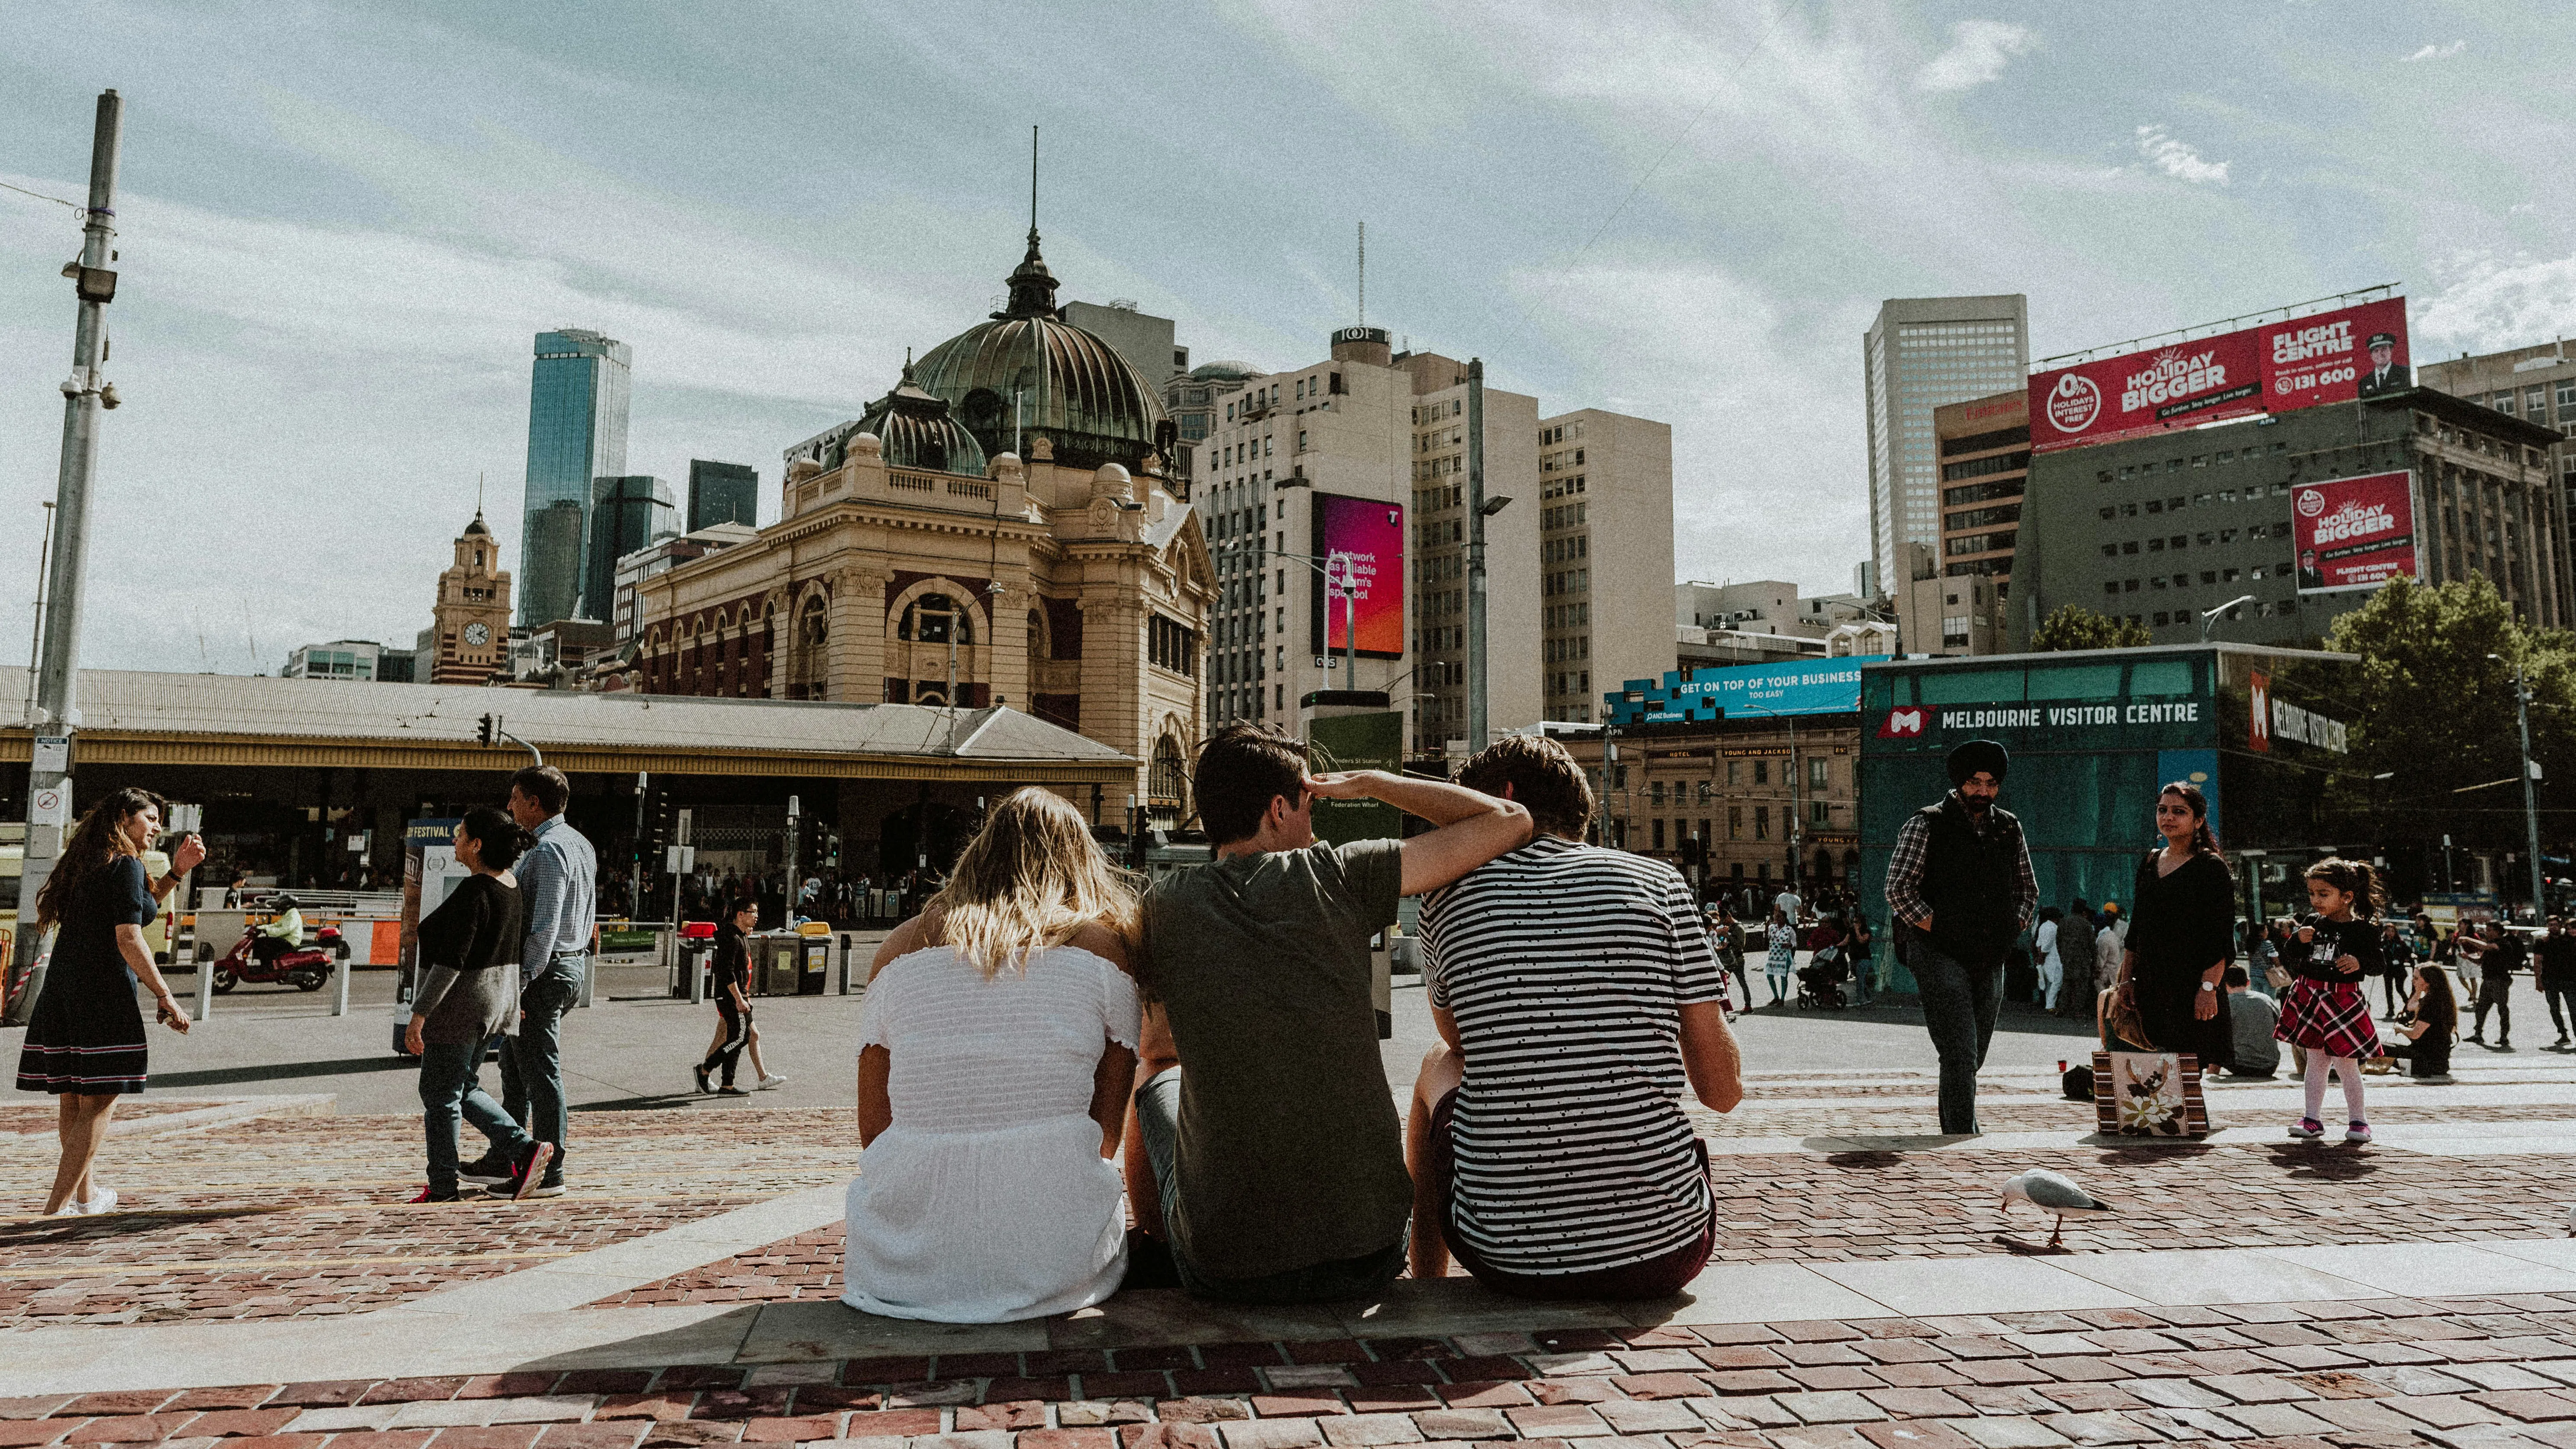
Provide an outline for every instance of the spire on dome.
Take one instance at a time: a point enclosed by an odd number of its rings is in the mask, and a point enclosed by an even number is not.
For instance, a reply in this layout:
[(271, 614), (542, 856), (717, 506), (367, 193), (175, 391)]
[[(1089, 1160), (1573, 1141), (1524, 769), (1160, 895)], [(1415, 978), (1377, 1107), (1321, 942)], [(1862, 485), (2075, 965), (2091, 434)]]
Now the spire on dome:
[(1038, 129), (1033, 125), (1031, 161), (1031, 225), (1027, 235), (1027, 250), (1021, 263), (1008, 277), (1009, 301), (1005, 312), (996, 315), (997, 319), (1051, 316), (1056, 310), (1054, 296), (1058, 284), (1042, 259), (1037, 221)]

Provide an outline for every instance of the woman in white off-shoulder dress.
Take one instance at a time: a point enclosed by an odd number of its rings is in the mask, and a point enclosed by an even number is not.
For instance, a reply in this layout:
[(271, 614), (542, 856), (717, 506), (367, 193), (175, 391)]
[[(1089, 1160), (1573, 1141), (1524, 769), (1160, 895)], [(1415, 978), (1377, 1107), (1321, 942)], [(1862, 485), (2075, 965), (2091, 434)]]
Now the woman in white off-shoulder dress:
[(1077, 811), (1060, 797), (1031, 787), (1004, 798), (960, 857), (949, 884), (880, 948), (862, 1006), (858, 1090), (862, 1174), (848, 1187), (844, 1302), (873, 1314), (947, 1322), (998, 1322), (1071, 1312), (1115, 1293), (1126, 1271), (1124, 1186), (1116, 1161), (1133, 1074), (1141, 1005), (1127, 963), (1136, 899), (1124, 876), (1102, 854)]

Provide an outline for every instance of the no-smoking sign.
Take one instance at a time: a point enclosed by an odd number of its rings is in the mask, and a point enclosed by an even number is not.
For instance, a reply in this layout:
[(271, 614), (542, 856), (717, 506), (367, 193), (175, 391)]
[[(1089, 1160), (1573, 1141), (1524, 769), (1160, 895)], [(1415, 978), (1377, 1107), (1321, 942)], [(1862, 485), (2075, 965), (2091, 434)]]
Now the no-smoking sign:
[(29, 818), (31, 824), (62, 826), (69, 824), (70, 791), (68, 786), (57, 785), (37, 789), (31, 792)]

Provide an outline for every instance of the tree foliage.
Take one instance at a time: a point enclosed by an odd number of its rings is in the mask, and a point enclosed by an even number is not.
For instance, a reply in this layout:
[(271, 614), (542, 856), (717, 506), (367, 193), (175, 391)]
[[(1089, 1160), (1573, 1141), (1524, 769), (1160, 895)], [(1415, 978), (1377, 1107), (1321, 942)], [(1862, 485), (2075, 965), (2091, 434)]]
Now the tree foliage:
[(2448, 833), (2460, 844), (2515, 849), (2523, 842), (2522, 799), (2518, 782), (2520, 759), (2514, 698), (2514, 667), (2522, 666), (2534, 694), (2530, 715), (2534, 758), (2542, 764), (2543, 848), (2569, 834), (2567, 824), (2552, 825), (2549, 791), (2576, 766), (2576, 637), (2564, 631), (2527, 629), (2485, 577), (2430, 586), (2400, 576), (2334, 622), (2326, 647), (2362, 656), (2348, 701), (2311, 706), (2352, 723), (2353, 749), (2345, 778), (2377, 820), (2384, 838), (2431, 839)]
[(2049, 652), (2137, 647), (2148, 645), (2152, 637), (2143, 625), (2127, 622), (2078, 605), (2067, 604), (2050, 612), (2031, 637), (2030, 648), (2033, 652)]

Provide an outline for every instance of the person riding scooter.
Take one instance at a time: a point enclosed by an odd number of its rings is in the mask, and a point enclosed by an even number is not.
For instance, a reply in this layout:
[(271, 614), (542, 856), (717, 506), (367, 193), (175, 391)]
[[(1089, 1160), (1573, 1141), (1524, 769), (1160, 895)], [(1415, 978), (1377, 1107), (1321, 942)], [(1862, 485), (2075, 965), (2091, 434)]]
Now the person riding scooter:
[(280, 953), (301, 947), (304, 927), (296, 899), (290, 895), (280, 895), (271, 904), (274, 914), (271, 920), (258, 928), (253, 941), (254, 956), (264, 966), (273, 965)]

